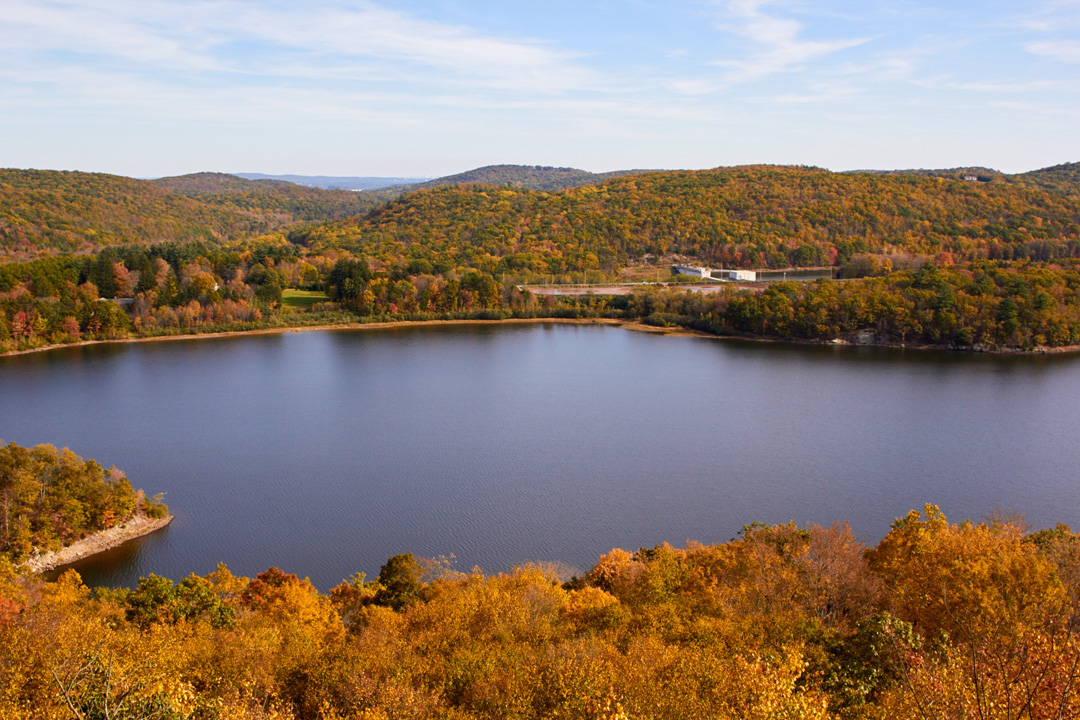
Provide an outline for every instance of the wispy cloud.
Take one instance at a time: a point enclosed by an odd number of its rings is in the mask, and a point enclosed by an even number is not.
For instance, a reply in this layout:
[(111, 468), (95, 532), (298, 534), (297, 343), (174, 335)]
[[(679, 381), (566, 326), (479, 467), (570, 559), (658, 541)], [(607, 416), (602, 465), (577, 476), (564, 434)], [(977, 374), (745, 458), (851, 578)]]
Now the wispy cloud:
[[(915, 137), (910, 128), (927, 126), (958, 143), (974, 142), (969, 122), (951, 123), (977, 109), (983, 128), (1004, 117), (998, 133), (986, 132), (988, 149), (1020, 155), (1023, 143), (1052, 143), (1053, 154), (1077, 147), (1071, 119), (1080, 91), (1075, 69), (1080, 59), (1080, 0), (1031, 0), (1025, 3), (953, 4), (924, 0), (672, 0), (667, 3), (618, 3), (557, 0), (542, 10), (519, 3), (492, 4), (437, 0), (0, 0), (0, 160), (39, 163), (41, 157), (102, 157), (109, 168), (136, 137), (180, 167), (248, 152), (247, 167), (280, 150), (324, 170), (378, 156), (388, 163), (409, 155), (414, 172), (440, 154), (448, 158), (477, 157), (496, 162), (509, 147), (524, 161), (568, 164), (588, 157), (596, 167), (653, 166), (731, 160), (732, 144), (719, 139), (739, 136), (749, 161), (758, 153), (788, 161), (806, 157), (806, 148), (833, 145), (847, 154), (850, 131), (869, 128), (883, 139), (864, 147), (902, 147), (924, 154), (925, 136)], [(1021, 106), (1060, 123), (1061, 131), (999, 142), (1014, 129)], [(148, 175), (162, 161), (145, 155), (132, 160)], [(869, 157), (831, 163), (863, 167), (875, 164)]]
[(929, 89), (997, 94), (1025, 94), (1066, 89), (1066, 83), (1054, 80), (1039, 80), (1035, 79), (1015, 82), (999, 81), (974, 81), (968, 82), (956, 81), (948, 77), (930, 77), (912, 81), (915, 85)]
[(865, 37), (823, 41), (803, 39), (803, 24), (797, 20), (768, 13), (766, 9), (772, 4), (771, 0), (730, 0), (725, 5), (726, 17), (719, 27), (723, 30), (741, 37), (750, 43), (751, 48), (746, 56), (738, 59), (714, 61), (714, 65), (728, 68), (729, 72), (724, 79), (727, 83), (752, 81), (772, 74), (801, 69), (811, 62), (867, 42), (871, 38)]
[(1080, 109), (1073, 107), (1058, 107), (1048, 106), (1044, 104), (1021, 101), (1001, 101), (989, 103), (990, 107), (1022, 112), (1030, 116), (1045, 119), (1056, 117), (1063, 118), (1080, 118)]
[(492, 83), (505, 88), (526, 89), (536, 92), (559, 92), (596, 86), (600, 78), (586, 67), (576, 64), (577, 55), (534, 40), (501, 38), (483, 34), (464, 26), (442, 24), (413, 17), (368, 3), (353, 7), (331, 7), (312, 13), (280, 13), (248, 5), (240, 17), (242, 27), (259, 38), (319, 56), (332, 55), (375, 58), (416, 64), (449, 72), (458, 77)]
[(1039, 38), (1023, 44), (1023, 49), (1030, 54), (1068, 63), (1080, 62), (1080, 41), (1076, 41), (1076, 32), (1080, 27), (1080, 0), (1045, 0), (1012, 19), (1013, 25), (1029, 35), (1035, 34)]
[(446, 80), (551, 93), (597, 87), (602, 79), (577, 61), (576, 54), (533, 39), (496, 37), (462, 26), (421, 19), (368, 2), (312, 5), (285, 5), (227, 0), (216, 2), (178, 2), (174, 0), (7, 0), (0, 21), (0, 52), (77, 53), (108, 63), (137, 63), (126, 71), (147, 73), (166, 71), (237, 73), (268, 76), (302, 70), (304, 62), (314, 66), (356, 63), (421, 66), (444, 74)]
[(1044, 56), (1064, 62), (1074, 63), (1080, 61), (1080, 41), (1060, 40), (1030, 42), (1024, 47), (1028, 52), (1037, 55)]

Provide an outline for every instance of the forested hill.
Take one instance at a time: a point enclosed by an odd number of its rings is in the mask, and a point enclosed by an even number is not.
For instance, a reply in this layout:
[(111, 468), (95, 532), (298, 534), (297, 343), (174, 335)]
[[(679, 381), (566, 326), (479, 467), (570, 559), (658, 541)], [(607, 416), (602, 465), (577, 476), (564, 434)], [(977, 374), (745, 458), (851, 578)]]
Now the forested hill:
[(1076, 199), (1080, 197), (1080, 163), (1067, 163), (1033, 171), (1016, 176), (1016, 177), (1044, 188), (1063, 192), (1072, 196)]
[(749, 166), (700, 171), (646, 172), (611, 178), (566, 168), (494, 166), (443, 179), (384, 204), (373, 193), (324, 190), (277, 181), (254, 181), (213, 172), (149, 181), (102, 174), (27, 170), (0, 170), (0, 261), (49, 253), (91, 251), (102, 246), (184, 240), (231, 241), (287, 229), (293, 239), (314, 248), (341, 247), (397, 261), (406, 247), (408, 256), (484, 268), (508, 257), (509, 268), (555, 273), (593, 268), (611, 270), (645, 256), (677, 253), (714, 266), (765, 267), (836, 265), (860, 254), (935, 256), (946, 252), (945, 261), (983, 258), (1049, 260), (1080, 255), (1080, 164), (1066, 164), (1018, 175), (995, 175), (983, 182), (917, 173), (837, 173), (805, 167)]
[(609, 270), (648, 254), (679, 253), (717, 267), (777, 267), (839, 264), (858, 254), (942, 256), (943, 261), (985, 258), (1050, 260), (1080, 254), (1080, 200), (1022, 183), (985, 183), (906, 175), (832, 172), (804, 167), (748, 166), (703, 171), (653, 172), (552, 193), (488, 186), (448, 186), (414, 192), (362, 216), (294, 232), (292, 239), (313, 248), (342, 246), (375, 257), (420, 256), (429, 261), (480, 266), (504, 257), (509, 268), (553, 273), (592, 267)]
[(234, 176), (251, 180), (279, 180), (305, 186), (327, 189), (366, 190), (371, 190), (393, 186), (399, 186), (423, 182), (431, 178), (425, 177), (410, 177), (350, 176), (303, 175), (290, 174), (274, 175), (259, 173), (233, 173)]
[(339, 219), (363, 213), (380, 204), (379, 200), (360, 193), (343, 190), (330, 190), (299, 185), (281, 180), (250, 180), (227, 174), (206, 172), (160, 179), (152, 181), (159, 186), (204, 202), (278, 219), (282, 224)]
[(294, 183), (273, 179), (262, 179), (252, 180), (229, 174), (213, 172), (201, 172), (185, 175), (159, 178), (152, 181), (155, 185), (192, 197), (228, 194), (243, 194), (263, 190), (295, 187)]
[(966, 180), (973, 178), (976, 182), (989, 183), (1008, 183), (1038, 187), (1059, 192), (1076, 197), (1080, 197), (1080, 163), (1066, 163), (1059, 165), (1011, 175), (994, 169), (983, 167), (963, 167), (944, 169), (915, 169), (884, 171), (869, 170), (856, 172), (889, 175), (908, 175), (922, 177), (938, 177), (947, 179)]
[(869, 169), (850, 171), (851, 173), (857, 174), (902, 175), (962, 180), (973, 178), (979, 182), (1007, 181), (1010, 176), (996, 169), (978, 166), (961, 167), (938, 169), (912, 169), (878, 170)]
[(552, 192), (599, 183), (612, 178), (645, 173), (645, 170), (631, 170), (595, 173), (573, 168), (561, 167), (510, 165), (487, 166), (453, 175), (438, 178), (426, 182), (378, 189), (370, 194), (386, 199), (390, 199), (415, 190), (445, 186), (479, 184), (510, 186), (516, 188)]
[(370, 209), (377, 201), (348, 191), (327, 191), (277, 182), (268, 183), (248, 181), (232, 176), (208, 173), (151, 181), (98, 173), (0, 169), (0, 259), (30, 257), (44, 253), (90, 251), (105, 245), (185, 240), (222, 240), (248, 238), (292, 224), (341, 218)]

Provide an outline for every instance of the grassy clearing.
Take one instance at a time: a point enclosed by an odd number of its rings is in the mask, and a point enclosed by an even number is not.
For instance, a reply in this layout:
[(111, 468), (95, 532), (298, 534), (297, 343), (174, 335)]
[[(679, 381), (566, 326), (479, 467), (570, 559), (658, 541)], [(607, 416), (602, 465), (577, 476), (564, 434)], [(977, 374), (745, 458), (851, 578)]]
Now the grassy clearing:
[(329, 297), (325, 292), (313, 290), (285, 289), (282, 294), (282, 305), (287, 308), (298, 310), (305, 310), (310, 309), (316, 303), (330, 301)]
[(627, 267), (620, 270), (618, 274), (618, 281), (635, 283), (644, 282), (652, 283), (655, 282), (665, 282), (669, 281), (671, 277), (670, 264), (662, 264), (658, 265), (646, 265)]

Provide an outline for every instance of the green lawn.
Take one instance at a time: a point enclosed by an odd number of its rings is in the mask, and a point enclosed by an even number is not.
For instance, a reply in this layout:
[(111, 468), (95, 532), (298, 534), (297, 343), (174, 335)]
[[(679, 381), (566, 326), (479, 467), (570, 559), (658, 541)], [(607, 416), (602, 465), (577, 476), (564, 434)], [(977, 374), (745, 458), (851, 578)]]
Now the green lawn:
[(292, 289), (285, 289), (282, 294), (282, 304), (284, 307), (298, 310), (306, 310), (316, 303), (329, 301), (330, 299), (326, 293), (319, 291)]

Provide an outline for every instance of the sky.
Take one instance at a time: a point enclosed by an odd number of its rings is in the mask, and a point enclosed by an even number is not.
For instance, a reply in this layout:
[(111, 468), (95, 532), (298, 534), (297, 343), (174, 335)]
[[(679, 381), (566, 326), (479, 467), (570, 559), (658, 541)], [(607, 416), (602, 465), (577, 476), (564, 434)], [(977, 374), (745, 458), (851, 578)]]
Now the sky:
[(0, 0), (0, 166), (95, 171), (146, 178), (200, 171), (434, 177), (499, 163), (568, 166), (589, 170), (703, 168), (755, 163), (812, 165), (837, 170), (985, 166), (1018, 173), (1080, 158), (1080, 0), (547, 0), (540, 2), (455, 0)]

